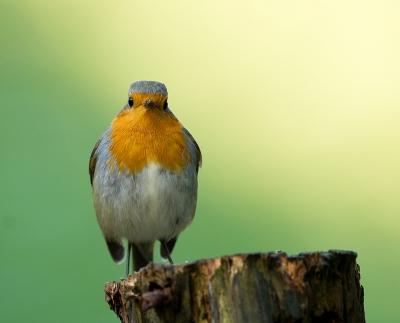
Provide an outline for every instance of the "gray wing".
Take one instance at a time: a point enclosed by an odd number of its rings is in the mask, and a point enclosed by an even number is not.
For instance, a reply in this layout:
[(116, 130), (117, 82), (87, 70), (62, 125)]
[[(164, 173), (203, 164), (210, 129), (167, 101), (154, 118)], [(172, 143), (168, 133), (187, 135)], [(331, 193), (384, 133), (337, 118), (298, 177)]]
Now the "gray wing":
[(189, 147), (189, 152), (192, 158), (195, 160), (196, 164), (196, 171), (198, 174), (198, 170), (202, 165), (202, 156), (201, 151), (197, 143), (193, 137), (187, 129), (183, 127), (182, 129), (186, 137), (192, 145), (190, 146)]

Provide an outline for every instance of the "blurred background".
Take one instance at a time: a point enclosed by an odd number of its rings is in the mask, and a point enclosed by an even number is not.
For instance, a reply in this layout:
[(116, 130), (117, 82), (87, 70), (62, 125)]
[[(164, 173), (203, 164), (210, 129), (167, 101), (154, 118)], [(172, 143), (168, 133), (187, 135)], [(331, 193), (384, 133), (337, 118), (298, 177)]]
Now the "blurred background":
[(203, 152), (203, 165), (199, 174), (199, 199), (195, 221), (179, 238), (173, 257), (177, 263), (238, 253), (282, 250), (290, 254), (337, 249), (356, 250), (361, 268), (361, 282), (365, 289), (366, 319), (371, 322), (399, 322), (398, 300), (400, 261), (399, 252), (400, 198), (400, 107), (400, 4), (396, 1), (224, 1), (220, 0), (186, 1), (106, 1), (2, 0), (0, 4), (0, 148), (0, 271), (2, 288), (0, 322), (54, 322), (54, 314), (57, 322), (119, 322), (104, 300), (103, 283), (124, 277), (125, 267), (115, 265), (110, 257), (95, 218), (88, 172), (88, 160), (94, 144), (126, 102), (129, 84), (138, 79), (158, 80), (168, 85), (170, 108), (195, 137)]

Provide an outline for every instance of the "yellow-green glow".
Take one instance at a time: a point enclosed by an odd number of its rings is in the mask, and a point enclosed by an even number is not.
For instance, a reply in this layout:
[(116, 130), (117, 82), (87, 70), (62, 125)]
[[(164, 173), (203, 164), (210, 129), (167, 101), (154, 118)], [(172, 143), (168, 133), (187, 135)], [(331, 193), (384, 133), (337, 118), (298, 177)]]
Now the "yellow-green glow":
[(0, 267), (6, 292), (0, 297), (3, 321), (54, 322), (48, 316), (48, 309), (53, 307), (60, 321), (117, 321), (102, 298), (103, 283), (123, 277), (124, 269), (112, 262), (96, 222), (92, 205), (88, 171), (89, 155), (96, 141), (125, 103), (130, 83), (141, 78), (162, 81), (168, 87), (170, 108), (196, 139), (203, 153), (203, 165), (199, 174), (200, 183), (198, 209), (192, 226), (181, 235), (173, 255), (176, 262), (236, 253), (281, 250), (291, 253), (332, 249), (350, 249), (358, 252), (365, 295), (366, 319), (372, 322), (399, 322), (400, 316), (397, 311), (400, 234), (400, 4), (395, 1), (156, 1), (14, 1), (4, 0), (0, 6), (0, 107), (1, 132), (0, 205)]

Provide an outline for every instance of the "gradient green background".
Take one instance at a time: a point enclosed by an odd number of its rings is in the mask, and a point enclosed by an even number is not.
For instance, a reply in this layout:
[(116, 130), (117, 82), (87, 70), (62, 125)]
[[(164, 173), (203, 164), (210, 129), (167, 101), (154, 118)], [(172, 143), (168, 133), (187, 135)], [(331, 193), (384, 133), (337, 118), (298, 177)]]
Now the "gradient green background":
[(197, 140), (203, 152), (203, 166), (200, 171), (198, 208), (194, 224), (181, 235), (173, 256), (176, 263), (242, 252), (266, 252), (280, 249), (288, 253), (337, 249), (357, 251), (365, 294), (366, 319), (370, 322), (400, 322), (399, 303), (400, 147), (400, 6), (398, 1), (152, 1), (93, 1), (18, 1), (2, 0), (0, 4), (0, 97), (1, 113), (0, 226), (1, 322), (119, 322), (104, 301), (103, 282), (120, 279), (126, 270), (112, 262), (95, 219), (88, 173), (88, 159), (95, 142), (127, 100), (127, 91), (131, 82), (140, 79), (151, 79), (164, 82), (168, 86), (170, 107)]

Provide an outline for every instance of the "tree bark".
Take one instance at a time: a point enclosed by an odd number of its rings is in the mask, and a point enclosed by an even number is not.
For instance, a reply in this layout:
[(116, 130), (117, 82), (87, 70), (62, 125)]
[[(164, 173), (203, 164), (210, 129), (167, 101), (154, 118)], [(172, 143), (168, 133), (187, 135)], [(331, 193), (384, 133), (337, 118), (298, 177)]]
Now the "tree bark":
[(360, 284), (360, 272), (356, 260), (357, 254), (349, 251), (332, 251), (327, 252), (302, 253), (293, 257), (281, 252), (261, 254), (244, 254), (197, 261), (182, 265), (174, 265), (150, 264), (138, 272), (119, 282), (107, 283), (105, 287), (106, 299), (110, 307), (124, 323), (141, 322), (229, 322), (238, 323), (277, 322), (281, 323), (320, 322), (345, 322), (360, 323), (365, 321), (363, 288)]

